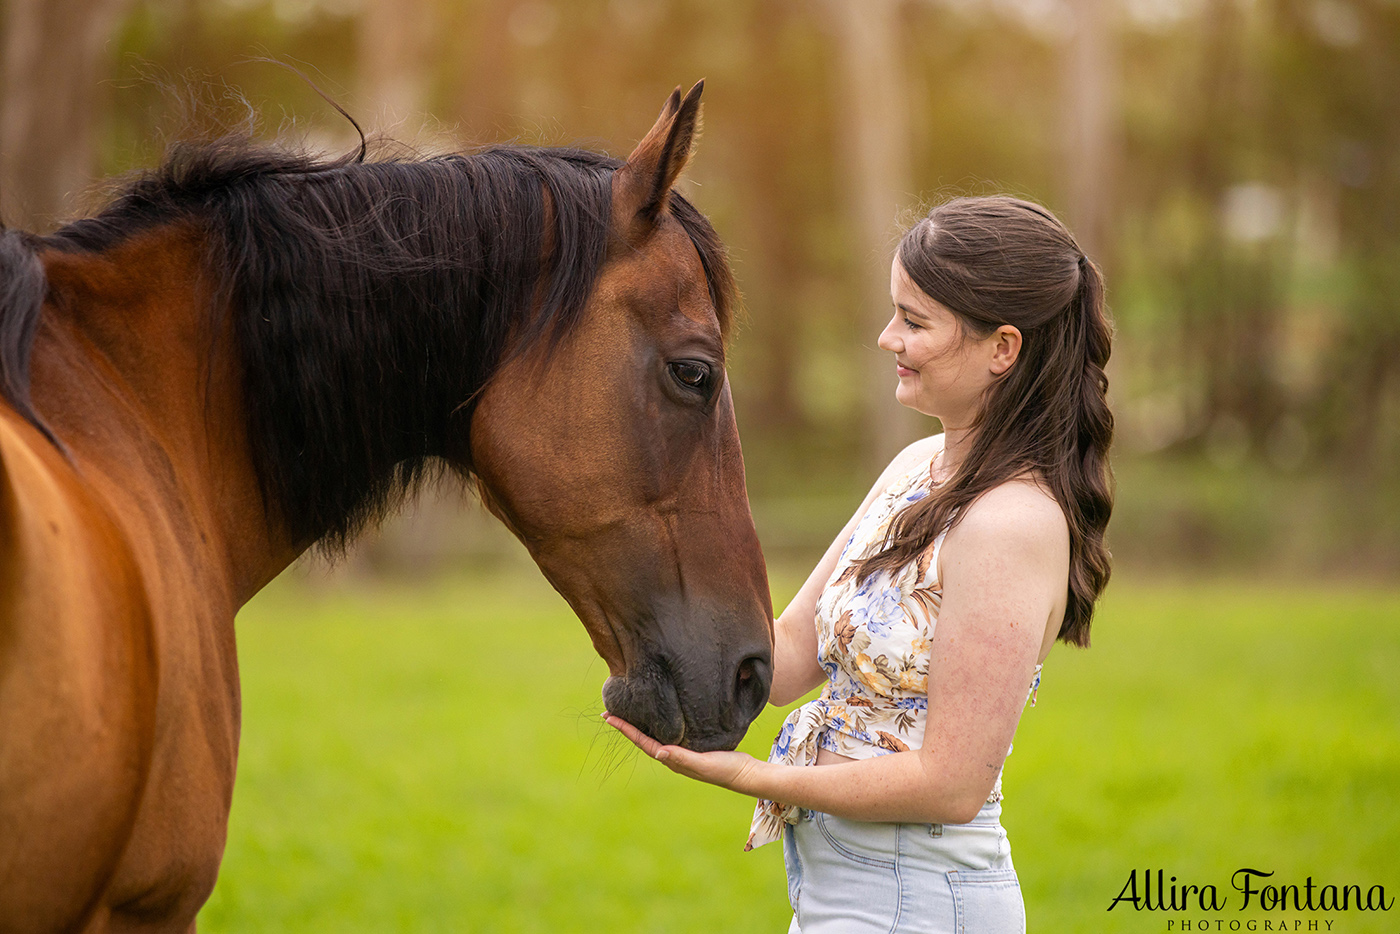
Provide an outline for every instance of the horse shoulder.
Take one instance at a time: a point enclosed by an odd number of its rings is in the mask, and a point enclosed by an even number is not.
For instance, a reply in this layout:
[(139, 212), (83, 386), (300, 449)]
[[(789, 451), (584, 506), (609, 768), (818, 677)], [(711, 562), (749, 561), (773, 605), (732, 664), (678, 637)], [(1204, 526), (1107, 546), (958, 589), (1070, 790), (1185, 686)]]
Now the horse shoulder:
[[(101, 901), (118, 917), (173, 926), (192, 921), (214, 884), (226, 834), (237, 752), (239, 699), (233, 621), (238, 595), (229, 574), (225, 532), (216, 525), (223, 497), (257, 498), (251, 467), (240, 473), (235, 410), (206, 400), (207, 379), (228, 379), (220, 364), (201, 369), (199, 354), (208, 348), (194, 263), (180, 230), (157, 230), (98, 254), (51, 251), (43, 255), (51, 300), (35, 343), (31, 383), (36, 406), (71, 450), (76, 471), (53, 452), (66, 506), (82, 509), (85, 519), (78, 522), (106, 563), (84, 558), (48, 572), (48, 583), (89, 573), (90, 584), (109, 589), (124, 581), (135, 598), (126, 602), (111, 592), (95, 602), (113, 634), (140, 623), (147, 645), (156, 647), (159, 691), (142, 715), (153, 720), (159, 740), (143, 761), (140, 805), (116, 871)], [(258, 509), (247, 540), (257, 542)], [(36, 562), (27, 558), (20, 563), (31, 576)]]
[(100, 906), (132, 832), (147, 777), (154, 740), (157, 669), (150, 607), (139, 572), (119, 529), (61, 454), (9, 407), (0, 402), (0, 905), (0, 931), (83, 929)]

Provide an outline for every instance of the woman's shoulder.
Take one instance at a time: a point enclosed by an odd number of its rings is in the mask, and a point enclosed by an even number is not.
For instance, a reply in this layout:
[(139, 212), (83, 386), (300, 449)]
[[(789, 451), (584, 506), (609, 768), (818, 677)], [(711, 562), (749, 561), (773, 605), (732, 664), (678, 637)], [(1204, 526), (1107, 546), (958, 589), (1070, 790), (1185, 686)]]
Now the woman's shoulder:
[(943, 446), (942, 433), (918, 440), (903, 449), (887, 466), (870, 489), (865, 498), (837, 540), (845, 542), (874, 503), (890, 491), (891, 487), (921, 466), (927, 465)]
[(941, 432), (915, 441), (902, 450), (895, 460), (906, 459), (910, 462), (929, 460), (944, 448), (945, 435)]
[(861, 516), (871, 504), (883, 494), (897, 481), (905, 477), (921, 465), (927, 465), (943, 446), (943, 434), (940, 433), (914, 442), (905, 448), (892, 459), (873, 485), (855, 516), (853, 522)]
[(927, 465), (944, 447), (944, 435), (940, 433), (917, 440), (902, 450), (888, 465), (881, 477), (879, 485), (882, 489), (897, 479), (906, 475), (918, 467)]
[(1045, 555), (1068, 551), (1069, 527), (1064, 511), (1049, 489), (1035, 478), (1023, 477), (1006, 481), (986, 491), (964, 509), (964, 513), (949, 535), (961, 541), (995, 545), (998, 551), (1008, 549)]

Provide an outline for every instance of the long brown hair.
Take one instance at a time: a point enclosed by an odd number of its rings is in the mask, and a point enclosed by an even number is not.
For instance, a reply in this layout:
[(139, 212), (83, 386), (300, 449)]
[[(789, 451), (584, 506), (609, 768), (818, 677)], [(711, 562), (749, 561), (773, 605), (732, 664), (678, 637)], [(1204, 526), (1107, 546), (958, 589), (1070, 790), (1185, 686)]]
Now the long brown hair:
[(1092, 611), (1110, 576), (1110, 557), (1103, 540), (1113, 503), (1112, 476), (1107, 457), (1113, 430), (1104, 369), (1111, 351), (1112, 328), (1104, 307), (1104, 284), (1099, 268), (1085, 256), (1067, 229), (1044, 207), (1018, 199), (997, 196), (956, 199), (938, 206), (904, 235), (896, 254), (915, 286), (954, 313), (964, 334), (984, 339), (1004, 324), (1016, 327), (1022, 334), (1021, 352), (1012, 368), (988, 388), (975, 422), (970, 450), (950, 481), (902, 511), (892, 524), (882, 550), (860, 562), (859, 578), (898, 569), (928, 549), (939, 534), (952, 527), (979, 496), (1014, 477), (1033, 472), (1060, 504), (1069, 525), (1070, 561), (1067, 607), (1058, 639), (1087, 647)]

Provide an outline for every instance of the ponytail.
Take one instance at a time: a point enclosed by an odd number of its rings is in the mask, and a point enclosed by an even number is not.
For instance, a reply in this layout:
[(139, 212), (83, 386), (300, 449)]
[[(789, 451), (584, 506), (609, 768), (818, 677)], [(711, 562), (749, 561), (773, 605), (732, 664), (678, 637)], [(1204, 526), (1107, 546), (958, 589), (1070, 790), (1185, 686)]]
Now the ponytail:
[(1094, 604), (1105, 588), (1111, 573), (1110, 556), (1103, 539), (1113, 506), (1112, 474), (1107, 457), (1115, 423), (1107, 401), (1108, 382), (1105, 370), (1111, 351), (1112, 330), (1104, 310), (1104, 287), (1100, 269), (1082, 252), (1078, 261), (1079, 279), (1073, 306), (1069, 311), (1079, 331), (1080, 345), (1078, 403), (1075, 409), (1074, 468), (1064, 491), (1075, 498), (1074, 509), (1064, 509), (1071, 526), (1070, 576), (1066, 614), (1058, 638), (1073, 645), (1087, 646)]

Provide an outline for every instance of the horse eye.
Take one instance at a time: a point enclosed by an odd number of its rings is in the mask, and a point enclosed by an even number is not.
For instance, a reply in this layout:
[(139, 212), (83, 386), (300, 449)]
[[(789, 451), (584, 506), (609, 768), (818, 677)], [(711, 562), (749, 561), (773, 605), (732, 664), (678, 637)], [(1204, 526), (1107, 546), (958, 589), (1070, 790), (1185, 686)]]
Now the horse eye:
[(669, 364), (669, 369), (674, 379), (683, 386), (691, 390), (704, 391), (709, 380), (711, 370), (708, 365), (702, 363), (690, 361), (682, 361)]

